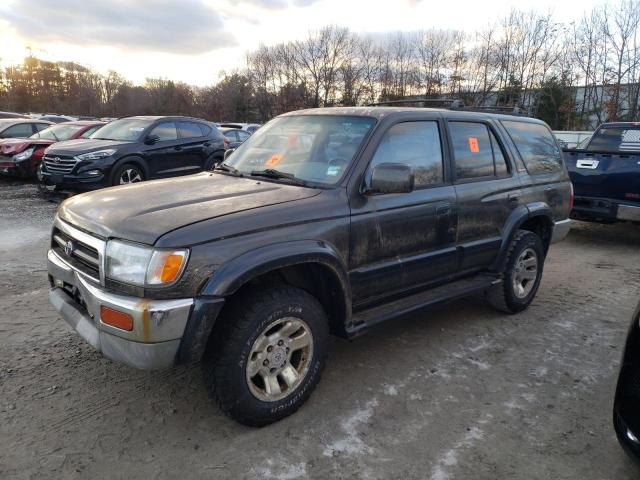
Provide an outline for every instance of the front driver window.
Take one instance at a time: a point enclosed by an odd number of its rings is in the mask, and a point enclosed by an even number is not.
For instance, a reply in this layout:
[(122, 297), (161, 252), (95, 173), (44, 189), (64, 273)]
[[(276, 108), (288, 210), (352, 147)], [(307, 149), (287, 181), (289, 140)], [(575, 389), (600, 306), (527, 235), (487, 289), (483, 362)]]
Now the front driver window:
[(443, 165), (442, 152), (438, 124), (434, 121), (417, 121), (400, 123), (393, 126), (385, 133), (370, 164), (370, 170), (375, 166), (382, 163), (399, 163), (411, 166), (415, 175), (415, 187), (437, 185), (443, 183)]

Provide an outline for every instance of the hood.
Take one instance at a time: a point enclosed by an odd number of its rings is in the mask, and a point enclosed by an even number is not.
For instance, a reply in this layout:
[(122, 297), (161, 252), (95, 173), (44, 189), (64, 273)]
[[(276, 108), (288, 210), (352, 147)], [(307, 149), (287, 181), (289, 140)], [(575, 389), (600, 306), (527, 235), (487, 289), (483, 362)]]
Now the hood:
[(6, 155), (11, 155), (19, 153), (32, 146), (45, 146), (50, 145), (55, 142), (50, 140), (32, 139), (7, 139), (0, 141), (0, 153)]
[(74, 196), (61, 204), (58, 213), (60, 218), (82, 229), (106, 238), (114, 237), (152, 245), (163, 235), (184, 226), (211, 219), (275, 204), (299, 200), (317, 195), (321, 190), (229, 176), (215, 173), (204, 172), (199, 174), (146, 182), (127, 186), (114, 187)]
[(131, 142), (126, 142), (110, 140), (86, 139), (75, 139), (73, 140), (68, 140), (55, 143), (54, 145), (47, 150), (47, 154), (69, 155), (71, 156), (109, 148), (114, 148), (129, 144)]

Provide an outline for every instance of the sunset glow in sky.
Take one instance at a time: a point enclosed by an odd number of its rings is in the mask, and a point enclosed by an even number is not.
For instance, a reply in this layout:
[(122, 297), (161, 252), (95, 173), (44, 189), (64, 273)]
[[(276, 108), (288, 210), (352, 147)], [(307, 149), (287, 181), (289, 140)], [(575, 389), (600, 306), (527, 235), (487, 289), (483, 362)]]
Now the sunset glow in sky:
[(591, 0), (557, 2), (552, 0), (459, 0), (452, 2), (425, 0), (291, 0), (131, 0), (0, 0), (0, 67), (21, 62), (30, 48), (34, 55), (44, 59), (76, 61), (104, 73), (113, 69), (136, 83), (142, 83), (146, 77), (163, 77), (198, 85), (212, 84), (221, 72), (243, 67), (246, 52), (253, 50), (261, 43), (271, 44), (304, 38), (308, 31), (327, 25), (345, 26), (356, 32), (378, 33), (436, 28), (441, 29), (479, 30), (508, 13), (512, 7), (543, 12), (552, 11), (557, 21), (568, 23), (579, 20), (583, 12), (604, 2)]

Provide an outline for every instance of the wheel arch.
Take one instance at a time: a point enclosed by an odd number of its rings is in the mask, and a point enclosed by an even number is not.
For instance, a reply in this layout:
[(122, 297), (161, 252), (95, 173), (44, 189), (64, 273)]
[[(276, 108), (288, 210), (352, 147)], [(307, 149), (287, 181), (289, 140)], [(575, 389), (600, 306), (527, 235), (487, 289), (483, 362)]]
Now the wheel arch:
[(278, 281), (302, 288), (318, 298), (325, 309), (332, 323), (332, 330), (337, 331), (349, 321), (351, 313), (351, 291), (345, 264), (335, 249), (328, 242), (316, 241), (290, 241), (266, 246), (244, 253), (219, 268), (205, 284), (201, 292), (202, 295), (218, 297), (231, 297), (248, 286), (265, 281)]
[(510, 242), (514, 234), (519, 230), (525, 230), (533, 232), (540, 236), (544, 247), (545, 255), (548, 250), (553, 232), (553, 213), (549, 206), (542, 202), (526, 205), (521, 205), (514, 210), (506, 221), (499, 252), (493, 265), (492, 270), (499, 272), (503, 270)]
[(116, 161), (111, 168), (110, 178), (112, 184), (114, 180), (117, 170), (123, 165), (129, 163), (139, 166), (143, 171), (145, 176), (145, 180), (149, 180), (150, 176), (149, 169), (147, 163), (143, 157), (136, 155), (128, 155)]

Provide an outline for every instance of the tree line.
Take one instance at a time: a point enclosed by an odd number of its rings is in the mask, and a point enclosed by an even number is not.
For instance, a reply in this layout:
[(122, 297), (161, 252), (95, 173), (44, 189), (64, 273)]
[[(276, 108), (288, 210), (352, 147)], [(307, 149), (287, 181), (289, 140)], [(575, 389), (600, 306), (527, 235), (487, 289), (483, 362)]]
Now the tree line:
[(558, 23), (551, 14), (514, 10), (484, 29), (471, 33), (452, 30), (431, 30), (373, 35), (355, 33), (346, 28), (330, 26), (311, 32), (305, 39), (261, 47), (247, 54), (245, 67), (229, 73), (222, 73), (219, 81), (211, 86), (197, 87), (161, 78), (147, 79), (143, 85), (134, 85), (116, 71), (103, 75), (74, 62), (49, 62), (30, 56), (22, 64), (0, 69), (0, 108), (4, 110), (46, 112), (115, 117), (136, 114), (185, 114), (216, 120), (265, 121), (283, 112), (310, 107), (362, 105), (404, 98), (459, 99), (472, 106), (519, 107), (529, 114), (544, 119), (555, 129), (581, 129), (606, 120), (638, 120), (640, 115), (640, 56), (638, 32), (640, 21), (640, 0), (619, 0), (596, 8), (570, 24)]

